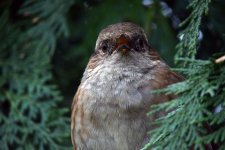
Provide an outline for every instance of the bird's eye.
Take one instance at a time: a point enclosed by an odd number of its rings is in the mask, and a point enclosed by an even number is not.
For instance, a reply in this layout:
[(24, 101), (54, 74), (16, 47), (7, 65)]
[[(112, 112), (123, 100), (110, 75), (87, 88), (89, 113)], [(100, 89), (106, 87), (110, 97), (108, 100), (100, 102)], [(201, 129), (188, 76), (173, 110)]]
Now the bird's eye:
[(136, 50), (140, 51), (144, 49), (144, 40), (140, 38), (138, 38), (136, 42)]
[(106, 40), (102, 42), (100, 46), (100, 49), (103, 51), (101, 52), (107, 53), (105, 52), (110, 52), (112, 47), (112, 43), (108, 40)]
[(139, 39), (139, 44), (140, 48), (143, 48), (144, 47), (144, 43), (142, 39)]
[(106, 52), (108, 48), (108, 45), (105, 43), (103, 43), (102, 46), (102, 48), (101, 48), (103, 52)]
[(138, 45), (141, 47), (139, 48), (144, 48), (144, 41), (142, 39), (138, 39)]

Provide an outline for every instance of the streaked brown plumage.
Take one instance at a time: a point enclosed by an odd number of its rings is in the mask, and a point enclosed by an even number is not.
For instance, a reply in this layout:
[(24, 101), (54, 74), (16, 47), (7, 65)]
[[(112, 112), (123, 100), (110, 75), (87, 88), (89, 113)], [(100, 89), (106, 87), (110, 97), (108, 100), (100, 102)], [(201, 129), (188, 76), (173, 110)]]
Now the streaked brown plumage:
[(71, 136), (74, 149), (79, 150), (134, 150), (139, 149), (147, 142), (150, 137), (146, 133), (154, 127), (149, 126), (149, 122), (154, 120), (157, 117), (164, 114), (164, 112), (160, 112), (151, 118), (146, 115), (151, 105), (168, 101), (172, 99), (172, 96), (160, 95), (156, 95), (150, 94), (151, 90), (162, 88), (174, 83), (184, 80), (181, 76), (173, 72), (162, 60), (154, 49), (149, 46), (145, 33), (140, 27), (132, 23), (120, 23), (111, 25), (101, 31), (97, 40), (94, 54), (91, 57), (85, 71), (80, 85), (73, 100), (71, 122)]

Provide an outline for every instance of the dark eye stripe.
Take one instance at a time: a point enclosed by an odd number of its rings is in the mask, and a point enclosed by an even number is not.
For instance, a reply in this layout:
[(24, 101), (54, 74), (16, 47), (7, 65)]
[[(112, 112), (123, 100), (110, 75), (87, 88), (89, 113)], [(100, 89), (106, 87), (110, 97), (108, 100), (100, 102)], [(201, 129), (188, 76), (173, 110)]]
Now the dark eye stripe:
[[(132, 36), (134, 37), (129, 40), (130, 45), (129, 46), (137, 51), (144, 51), (146, 46), (148, 46), (148, 44), (144, 36), (140, 35), (135, 35), (137, 36)], [(105, 39), (100, 42), (98, 47), (97, 50), (102, 51), (104, 53), (110, 54), (113, 53), (113, 52), (116, 48), (116, 41), (113, 41), (113, 39)]]

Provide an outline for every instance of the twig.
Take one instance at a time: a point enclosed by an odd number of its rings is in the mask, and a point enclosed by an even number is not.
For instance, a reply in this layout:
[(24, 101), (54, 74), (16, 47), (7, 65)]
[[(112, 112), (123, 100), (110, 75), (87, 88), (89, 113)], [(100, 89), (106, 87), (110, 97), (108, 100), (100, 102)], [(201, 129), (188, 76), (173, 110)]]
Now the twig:
[(225, 61), (225, 55), (223, 56), (222, 56), (215, 60), (215, 63), (223, 63), (221, 62)]

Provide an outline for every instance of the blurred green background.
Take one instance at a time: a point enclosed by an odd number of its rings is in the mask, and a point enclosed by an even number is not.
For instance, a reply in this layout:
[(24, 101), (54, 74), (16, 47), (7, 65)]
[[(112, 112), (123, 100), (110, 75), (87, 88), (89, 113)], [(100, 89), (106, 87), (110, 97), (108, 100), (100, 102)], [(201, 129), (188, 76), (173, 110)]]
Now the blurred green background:
[[(169, 65), (174, 67), (173, 59), (176, 52), (176, 45), (183, 36), (178, 33), (183, 28), (179, 28), (179, 24), (190, 14), (190, 10), (186, 9), (189, 2), (188, 0), (165, 0), (161, 1), (153, 0), (135, 0), (131, 1), (127, 0), (0, 0), (0, 7), (1, 18), (0, 23), (0, 100), (0, 135), (1, 139), (0, 144), (4, 145), (1, 149), (63, 149), (60, 145), (71, 146), (69, 138), (70, 111), (64, 111), (64, 108), (70, 109), (72, 100), (90, 56), (94, 50), (96, 40), (99, 32), (105, 27), (111, 24), (119, 22), (128, 21), (133, 22), (143, 27), (148, 37), (150, 45), (155, 48)], [(199, 46), (197, 58), (203, 59), (207, 59), (215, 53), (225, 51), (225, 21), (224, 17), (225, 13), (225, 0), (213, 0), (210, 5), (208, 14), (204, 16), (199, 34)], [(44, 137), (38, 130), (45, 130)], [(28, 141), (30, 142), (29, 146), (23, 145)], [(49, 141), (53, 146), (46, 146)], [(62, 138), (60, 134), (65, 134)], [(57, 139), (53, 138), (58, 135)], [(31, 124), (27, 123), (31, 120)]]

